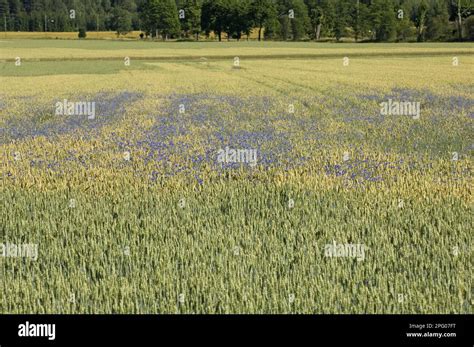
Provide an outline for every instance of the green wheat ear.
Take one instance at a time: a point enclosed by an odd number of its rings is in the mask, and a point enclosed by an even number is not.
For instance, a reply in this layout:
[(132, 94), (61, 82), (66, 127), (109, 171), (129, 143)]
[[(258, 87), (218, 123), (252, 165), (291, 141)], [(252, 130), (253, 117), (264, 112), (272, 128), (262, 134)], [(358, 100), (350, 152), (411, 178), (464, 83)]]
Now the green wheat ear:
[(45, 111), (40, 113), (37, 119), (39, 124), (47, 123), (55, 118), (54, 113)]

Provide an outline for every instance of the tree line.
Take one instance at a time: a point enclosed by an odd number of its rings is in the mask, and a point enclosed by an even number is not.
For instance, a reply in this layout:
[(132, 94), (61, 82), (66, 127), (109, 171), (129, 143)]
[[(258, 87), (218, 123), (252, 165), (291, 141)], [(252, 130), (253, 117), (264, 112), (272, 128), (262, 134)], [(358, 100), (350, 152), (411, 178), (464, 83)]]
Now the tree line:
[(474, 0), (0, 0), (0, 19), (3, 31), (42, 31), (47, 32), (78, 31), (116, 31), (119, 36), (134, 30), (142, 31), (141, 38), (195, 40), (213, 35), (218, 40), (247, 39), (254, 29), (257, 33), (258, 40), (338, 40), (373, 41), (431, 41), (474, 40)]

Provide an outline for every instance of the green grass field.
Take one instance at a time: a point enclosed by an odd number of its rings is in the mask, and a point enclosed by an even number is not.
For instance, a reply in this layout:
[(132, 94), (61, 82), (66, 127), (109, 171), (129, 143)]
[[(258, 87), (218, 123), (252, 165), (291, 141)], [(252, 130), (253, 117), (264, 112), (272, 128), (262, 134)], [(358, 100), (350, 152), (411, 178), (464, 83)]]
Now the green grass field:
[[(0, 40), (0, 160), (1, 177), (0, 247), (0, 313), (473, 313), (472, 282), (472, 168), (474, 100), (474, 44), (339, 44), (238, 42), (224, 43), (173, 43), (43, 40)], [(90, 120), (86, 114), (56, 115), (57, 103), (62, 101), (95, 103), (95, 116)], [(419, 118), (410, 114), (382, 115), (380, 104), (388, 101), (420, 103)], [(231, 159), (219, 161), (219, 151), (226, 148), (256, 151), (256, 165)], [(6, 245), (37, 245), (37, 258), (6, 252)], [(326, 248), (334, 243), (352, 250), (329, 255)]]

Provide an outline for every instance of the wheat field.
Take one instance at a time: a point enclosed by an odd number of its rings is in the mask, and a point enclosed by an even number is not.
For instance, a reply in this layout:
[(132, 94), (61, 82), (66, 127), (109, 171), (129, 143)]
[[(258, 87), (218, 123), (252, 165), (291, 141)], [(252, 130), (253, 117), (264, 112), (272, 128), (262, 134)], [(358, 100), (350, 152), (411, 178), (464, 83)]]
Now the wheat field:
[[(472, 171), (474, 91), (474, 44), (323, 44), (301, 43), (171, 43), (0, 39), (0, 144), (1, 152), (0, 267), (0, 313), (473, 313), (472, 282)], [(418, 114), (383, 114), (381, 104), (407, 101), (419, 106)], [(58, 105), (71, 103), (75, 103), (75, 112), (58, 114)], [(233, 150), (254, 155), (254, 162), (247, 157), (227, 156)], [(20, 252), (19, 245), (36, 245), (36, 252)], [(93, 113), (76, 112), (84, 105), (93, 105)], [(350, 245), (336, 253), (337, 245)], [(18, 245), (16, 256), (9, 245)], [(218, 157), (227, 150), (225, 159)]]

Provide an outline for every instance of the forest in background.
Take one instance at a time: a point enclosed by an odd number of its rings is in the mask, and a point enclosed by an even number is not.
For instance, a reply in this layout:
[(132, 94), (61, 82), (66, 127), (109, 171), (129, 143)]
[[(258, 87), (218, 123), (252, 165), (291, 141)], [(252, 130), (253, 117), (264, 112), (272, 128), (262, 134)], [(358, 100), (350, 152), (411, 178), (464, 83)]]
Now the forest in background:
[(252, 30), (258, 31), (258, 40), (320, 40), (337, 40), (393, 42), (428, 41), (474, 41), (474, 0), (0, 0), (1, 31), (61, 32), (80, 31), (85, 37), (87, 31), (115, 31), (119, 37), (133, 30), (142, 31), (141, 37), (164, 40), (174, 39), (187, 40), (198, 40), (204, 35), (209, 39), (211, 32), (216, 39), (248, 39)]

